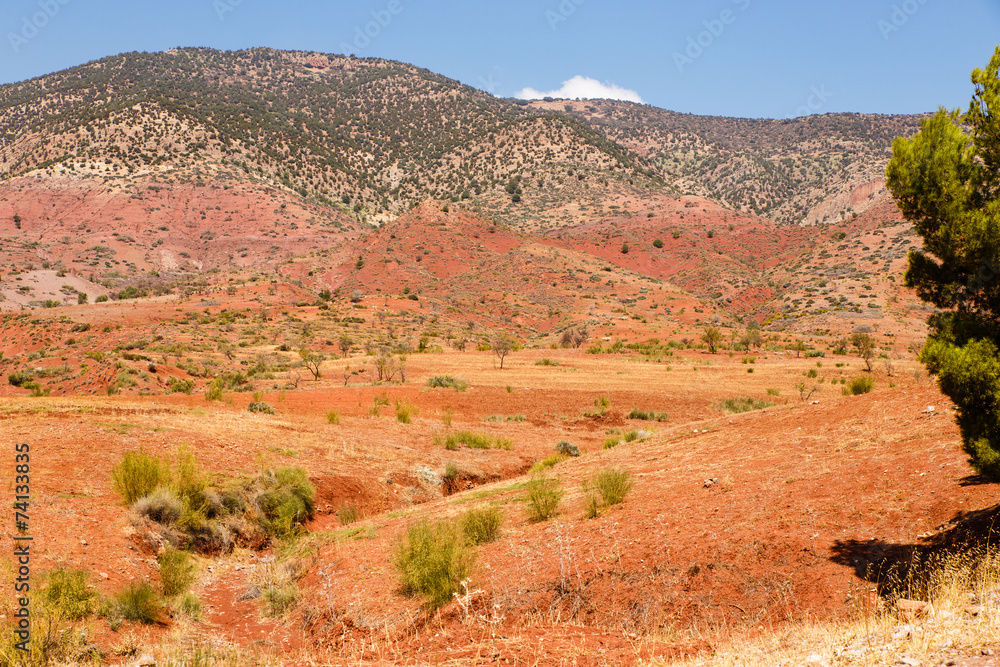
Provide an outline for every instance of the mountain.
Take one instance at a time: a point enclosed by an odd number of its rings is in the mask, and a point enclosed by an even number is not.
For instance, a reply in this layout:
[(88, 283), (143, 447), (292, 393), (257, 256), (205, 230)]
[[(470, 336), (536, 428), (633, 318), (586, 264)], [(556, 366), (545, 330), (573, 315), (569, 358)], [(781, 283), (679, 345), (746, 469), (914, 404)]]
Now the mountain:
[(114, 182), (156, 173), (190, 179), (227, 171), (244, 180), (264, 183), (368, 222), (385, 222), (427, 198), (467, 201), (484, 215), (515, 226), (559, 226), (573, 223), (563, 205), (572, 201), (602, 210), (626, 195), (698, 194), (731, 208), (785, 222), (823, 222), (864, 210), (878, 193), (892, 138), (915, 130), (920, 117), (835, 114), (777, 121), (693, 116), (630, 103), (597, 100), (536, 102), (500, 99), (418, 67), (392, 61), (260, 48), (235, 52), (195, 49), (117, 55), (36, 79), (0, 87), (0, 177), (70, 175)]
[[(412, 65), (392, 61), (260, 48), (235, 52), (195, 49), (118, 55), (21, 83), (0, 86), (0, 260), (7, 266), (75, 274), (94, 285), (83, 291), (93, 298), (132, 286), (142, 293), (196, 289), (212, 271), (280, 276), (316, 290), (390, 292), (403, 286), (453, 305), (460, 302), (499, 327), (521, 317), (530, 331), (554, 326), (548, 311), (592, 310), (578, 296), (608, 282), (593, 279), (601, 269), (674, 284), (704, 305), (697, 310), (760, 321), (871, 305), (823, 290), (821, 306), (808, 296), (816, 277), (798, 271), (807, 255), (819, 262), (835, 256), (869, 285), (868, 263), (844, 249), (878, 226), (900, 223), (881, 179), (893, 137), (915, 131), (921, 117), (833, 114), (780, 121), (693, 116), (621, 101), (504, 100)], [(73, 301), (78, 291), (43, 282), (3, 289), (7, 308)], [(524, 288), (523, 279), (547, 288), (519, 307), (499, 308), (479, 300), (486, 293), (506, 294)], [(572, 253), (578, 266), (565, 268), (543, 249)], [(503, 250), (489, 245), (506, 238)]]
[(597, 100), (556, 105), (544, 102), (532, 104), (541, 111), (558, 108), (603, 132), (608, 137), (646, 159), (659, 176), (683, 192), (707, 197), (734, 209), (788, 223), (810, 223), (833, 222), (864, 211), (886, 198), (883, 175), (894, 137), (915, 133), (923, 116), (895, 116), (847, 113), (818, 115), (782, 120), (729, 118), (683, 114), (626, 102)]

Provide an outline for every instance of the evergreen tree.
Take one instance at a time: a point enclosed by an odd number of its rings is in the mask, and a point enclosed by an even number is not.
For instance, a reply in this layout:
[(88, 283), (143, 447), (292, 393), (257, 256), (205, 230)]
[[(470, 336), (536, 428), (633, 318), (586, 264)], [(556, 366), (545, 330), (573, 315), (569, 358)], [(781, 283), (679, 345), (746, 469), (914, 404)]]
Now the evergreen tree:
[(1000, 482), (1000, 80), (1000, 46), (985, 69), (972, 72), (974, 94), (967, 112), (941, 110), (921, 123), (921, 131), (911, 138), (897, 138), (893, 145), (893, 156), (887, 168), (887, 185), (903, 214), (923, 239), (923, 249), (911, 251), (905, 281), (921, 298), (941, 310), (930, 318), (930, 335), (920, 357), (930, 372), (936, 374), (942, 391), (954, 401), (964, 447), (972, 466), (982, 474)]

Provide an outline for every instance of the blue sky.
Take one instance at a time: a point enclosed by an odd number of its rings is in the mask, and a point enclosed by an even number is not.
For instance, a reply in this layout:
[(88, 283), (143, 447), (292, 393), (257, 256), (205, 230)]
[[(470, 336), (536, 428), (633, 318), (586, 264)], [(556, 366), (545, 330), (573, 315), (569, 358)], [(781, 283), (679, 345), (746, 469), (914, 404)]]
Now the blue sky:
[(5, 0), (0, 9), (0, 83), (14, 82), (125, 51), (157, 51), (178, 46), (205, 46), (230, 50), (258, 46), (384, 57), (409, 62), (505, 97), (563, 91), (564, 82), (576, 79), (569, 91), (580, 96), (613, 94), (684, 113), (783, 118), (811, 113), (841, 112), (913, 113), (967, 105), (971, 94), (970, 71), (986, 64), (1000, 38), (1000, 0), (714, 0), (704, 1), (518, 0), (490, 3), (419, 0), (189, 0), (114, 2), (107, 0)]

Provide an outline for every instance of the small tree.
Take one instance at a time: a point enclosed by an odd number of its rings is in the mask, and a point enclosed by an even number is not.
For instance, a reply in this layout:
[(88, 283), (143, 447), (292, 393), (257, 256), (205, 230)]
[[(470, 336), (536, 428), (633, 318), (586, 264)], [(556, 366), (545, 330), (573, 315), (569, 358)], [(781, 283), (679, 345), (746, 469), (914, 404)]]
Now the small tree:
[(347, 357), (353, 345), (353, 341), (350, 336), (345, 334), (341, 335), (338, 342), (340, 350), (345, 358)]
[(707, 326), (700, 339), (708, 346), (710, 353), (715, 354), (723, 339), (723, 334), (719, 329), (713, 326)]
[(320, 368), (326, 357), (325, 355), (312, 351), (303, 346), (299, 351), (299, 356), (301, 357), (303, 365), (311, 372), (315, 380), (319, 380), (322, 375)]
[(750, 326), (740, 339), (740, 343), (748, 352), (755, 348), (760, 348), (763, 344), (763, 337), (759, 329), (755, 326)]
[(875, 346), (874, 341), (869, 334), (859, 332), (853, 334), (851, 338), (851, 343), (858, 355), (865, 361), (868, 372), (872, 371), (872, 360), (875, 355)]
[(802, 352), (806, 352), (807, 348), (806, 344), (802, 341), (798, 340), (790, 346), (791, 350), (795, 351), (796, 355), (796, 358), (799, 358)]
[(508, 334), (501, 334), (494, 337), (491, 342), (491, 347), (495, 356), (500, 360), (500, 368), (502, 371), (505, 358), (512, 352), (515, 346), (515, 342)]
[(578, 348), (580, 347), (589, 340), (589, 329), (585, 326), (579, 326), (573, 330), (572, 339), (573, 348)]

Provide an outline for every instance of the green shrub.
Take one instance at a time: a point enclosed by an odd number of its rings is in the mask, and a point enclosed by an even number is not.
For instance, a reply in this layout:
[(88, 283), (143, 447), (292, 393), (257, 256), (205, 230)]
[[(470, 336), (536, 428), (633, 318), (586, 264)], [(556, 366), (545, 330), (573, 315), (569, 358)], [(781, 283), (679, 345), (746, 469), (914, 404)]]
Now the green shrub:
[(842, 390), (844, 395), (859, 395), (868, 393), (874, 388), (875, 380), (872, 376), (860, 376), (850, 380)]
[(639, 431), (635, 429), (633, 429), (623, 434), (623, 438), (624, 442), (630, 443), (641, 439), (641, 435)]
[(610, 436), (606, 438), (603, 444), (603, 449), (610, 449), (620, 444), (621, 440), (618, 436)]
[(419, 414), (419, 410), (409, 402), (404, 400), (397, 400), (394, 405), (397, 422), (405, 424), (410, 424), (413, 417)]
[(557, 452), (568, 457), (579, 457), (581, 454), (578, 447), (572, 443), (565, 441), (560, 441), (555, 448)]
[(633, 486), (633, 481), (630, 473), (619, 469), (609, 467), (598, 472), (593, 481), (594, 487), (600, 495), (604, 505), (608, 506), (621, 503)]
[(255, 413), (275, 414), (275, 409), (267, 403), (259, 401), (253, 401), (248, 404), (247, 410), (250, 412)]
[(818, 373), (816, 369), (809, 369), (804, 375), (808, 378), (812, 379), (817, 377)]
[(18, 387), (23, 387), (32, 381), (35, 377), (35, 371), (28, 369), (21, 369), (23, 370), (16, 371), (8, 375), (8, 380), (9, 384)]
[(537, 522), (544, 521), (556, 515), (558, 511), (558, 507), (565, 493), (558, 479), (544, 477), (539, 475), (533, 477), (528, 483), (526, 489), (526, 497), (530, 519)]
[(505, 415), (498, 414), (494, 415), (488, 415), (484, 417), (484, 421), (491, 422), (521, 422), (526, 421), (526, 417), (521, 414)]
[(166, 526), (172, 526), (179, 522), (185, 510), (185, 504), (172, 490), (162, 487), (155, 489), (149, 494), (135, 501), (131, 506), (132, 511), (139, 516), (147, 517), (153, 521)]
[(164, 596), (173, 597), (185, 593), (195, 580), (196, 566), (187, 552), (171, 549), (165, 549), (157, 558), (160, 567), (161, 581), (161, 586)]
[(535, 362), (535, 366), (558, 366), (561, 364), (557, 360), (553, 360), (549, 358), (544, 358)]
[(649, 411), (633, 408), (627, 417), (629, 419), (637, 420), (664, 421), (668, 419), (669, 417), (667, 413), (658, 413), (654, 411)]
[(174, 608), (180, 613), (195, 621), (201, 620), (201, 604), (199, 598), (192, 593), (186, 593), (174, 602)]
[(206, 507), (206, 494), (207, 482), (200, 465), (193, 453), (186, 445), (181, 445), (176, 452), (176, 462), (174, 468), (172, 488), (188, 508), (199, 509)]
[(387, 396), (383, 394), (383, 395), (374, 397), (372, 405), (369, 409), (369, 414), (377, 418), (380, 414), (381, 408), (389, 405), (389, 400)]
[(470, 510), (461, 518), (459, 523), (468, 542), (473, 545), (480, 545), (492, 542), (498, 539), (503, 520), (503, 514), (500, 508), (493, 506), (485, 506)]
[(91, 614), (94, 610), (98, 595), (89, 585), (87, 573), (81, 570), (73, 570), (61, 568), (50, 572), (45, 576), (40, 595), (40, 601), (49, 617), (71, 620), (80, 620)]
[(404, 593), (423, 595), (429, 609), (435, 610), (448, 603), (459, 589), (460, 583), (471, 575), (476, 553), (468, 543), (463, 532), (454, 523), (446, 522), (431, 523), (424, 521), (410, 527), (405, 536), (397, 545), (395, 563)]
[(340, 425), (340, 415), (337, 411), (331, 410), (326, 413), (326, 420), (328, 424), (335, 425)]
[(32, 381), (24, 384), (22, 388), (30, 389), (30, 397), (42, 397), (49, 396), (51, 392), (51, 388), (43, 388), (38, 382)]
[(258, 521), (268, 534), (279, 539), (291, 537), (306, 520), (311, 517), (314, 510), (315, 489), (308, 479), (305, 471), (298, 467), (284, 467), (261, 473), (256, 480), (253, 504), (259, 511)]
[(273, 618), (277, 618), (293, 607), (298, 600), (299, 596), (299, 590), (293, 581), (277, 586), (268, 586), (261, 595), (264, 605), (264, 615)]
[(180, 380), (171, 376), (167, 381), (168, 393), (183, 393), (189, 395), (193, 393), (195, 383), (193, 379), (187, 378), (189, 379)]
[(453, 388), (460, 392), (464, 392), (468, 387), (468, 383), (464, 380), (447, 375), (431, 377), (427, 381), (427, 386), (433, 388)]
[(508, 450), (512, 449), (513, 444), (510, 440), (489, 434), (466, 431), (459, 431), (442, 436), (435, 436), (435, 445), (443, 446), (449, 450), (456, 450), (460, 444), (475, 449), (501, 449)]
[(768, 388), (767, 391), (767, 395), (769, 396), (773, 396), (775, 397), (780, 396), (780, 390), (776, 388)]
[(158, 486), (165, 484), (169, 479), (169, 472), (165, 463), (160, 459), (147, 455), (141, 450), (137, 452), (126, 452), (122, 459), (112, 470), (112, 484), (115, 491), (122, 497), (124, 504), (130, 505), (139, 499), (148, 495)]
[(215, 378), (205, 389), (205, 396), (207, 401), (221, 401), (223, 398), (225, 384), (220, 378)]
[(557, 453), (543, 459), (535, 462), (529, 470), (530, 474), (540, 473), (553, 467), (567, 458), (568, 457), (560, 453)]
[(115, 605), (117, 613), (126, 620), (146, 624), (154, 624), (158, 619), (161, 608), (161, 602), (154, 588), (147, 582), (134, 582), (125, 589), (115, 595)]
[(346, 505), (337, 510), (337, 516), (341, 525), (348, 525), (355, 522), (358, 517), (358, 511), (356, 505)]
[(297, 601), (299, 591), (294, 582), (290, 582), (277, 586), (270, 586), (265, 589), (262, 594), (262, 598), (264, 605), (264, 612), (266, 616), (274, 618), (282, 616), (287, 611), (294, 607)]
[(734, 398), (724, 399), (719, 406), (720, 411), (737, 414), (770, 407), (774, 404), (769, 401), (748, 397), (746, 398)]

